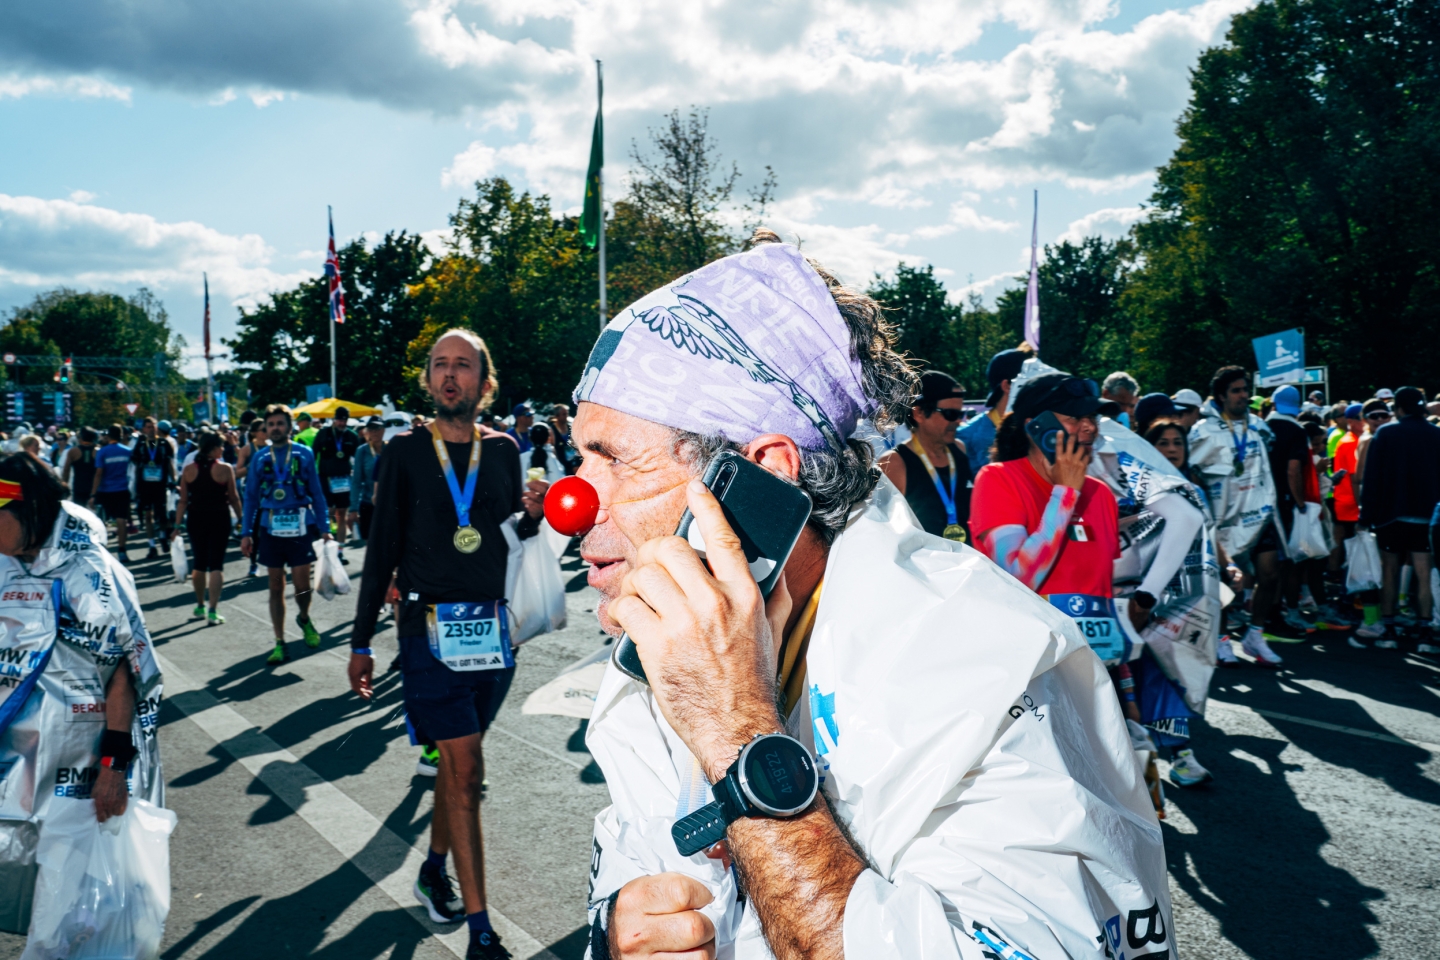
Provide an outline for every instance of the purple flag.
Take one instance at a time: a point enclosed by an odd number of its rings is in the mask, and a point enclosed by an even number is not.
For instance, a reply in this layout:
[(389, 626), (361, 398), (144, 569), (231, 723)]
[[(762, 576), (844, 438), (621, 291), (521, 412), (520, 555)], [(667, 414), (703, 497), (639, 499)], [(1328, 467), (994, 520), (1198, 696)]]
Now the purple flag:
[(1038, 357), (1040, 348), (1040, 322), (1038, 296), (1037, 255), (1038, 245), (1038, 189), (1034, 196), (1034, 218), (1032, 222), (1032, 243), (1029, 276), (1025, 304), (1024, 327), (1024, 340), (1033, 347)]

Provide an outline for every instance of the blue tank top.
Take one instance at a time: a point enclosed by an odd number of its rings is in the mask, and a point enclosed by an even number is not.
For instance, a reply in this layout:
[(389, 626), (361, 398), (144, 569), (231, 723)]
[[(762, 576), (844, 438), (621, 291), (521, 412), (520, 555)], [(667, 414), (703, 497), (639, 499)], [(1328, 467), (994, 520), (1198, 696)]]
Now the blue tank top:
[(95, 453), (95, 462), (101, 473), (99, 491), (105, 493), (115, 492), (128, 489), (128, 470), (131, 454), (131, 449), (119, 443), (105, 445)]

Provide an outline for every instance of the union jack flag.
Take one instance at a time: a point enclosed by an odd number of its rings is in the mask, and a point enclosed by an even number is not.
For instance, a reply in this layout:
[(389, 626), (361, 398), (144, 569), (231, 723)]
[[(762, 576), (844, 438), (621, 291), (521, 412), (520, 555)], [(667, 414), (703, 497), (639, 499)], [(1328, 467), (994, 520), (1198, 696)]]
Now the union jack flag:
[(340, 274), (333, 224), (333, 213), (327, 205), (327, 215), (329, 219), (329, 239), (324, 271), (328, 280), (329, 308), (331, 318), (335, 324), (343, 324), (345, 320), (345, 304)]

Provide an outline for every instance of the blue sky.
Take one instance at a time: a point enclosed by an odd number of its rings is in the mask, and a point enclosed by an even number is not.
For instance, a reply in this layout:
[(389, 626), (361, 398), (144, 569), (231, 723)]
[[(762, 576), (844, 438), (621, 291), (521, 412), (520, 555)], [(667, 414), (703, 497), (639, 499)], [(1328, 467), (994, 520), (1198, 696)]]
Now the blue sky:
[(327, 203), (334, 206), (339, 239), (403, 229), (439, 238), (457, 201), (477, 178), (497, 174), (552, 197), (557, 209), (578, 209), (594, 107), (594, 56), (606, 60), (607, 192), (622, 190), (630, 145), (672, 107), (707, 106), (720, 147), (752, 184), (770, 163), (781, 187), (769, 224), (855, 283), (903, 262), (933, 264), (956, 298), (974, 288), (989, 300), (1025, 266), (1032, 189), (1040, 190), (1040, 241), (1124, 231), (1151, 190), (1153, 168), (1169, 157), (1196, 55), (1222, 39), (1230, 18), (1250, 0), (886, 0), (717, 0), (679, 5), (661, 0), (252, 0), (224, 7), (184, 0), (159, 4), (117, 0), (99, 7), (70, 0), (21, 0), (0, 12), (0, 311), (57, 285), (128, 292), (143, 284), (157, 291), (193, 348), (199, 344), (201, 271), (209, 271), (217, 336), (233, 332), (236, 310), (321, 269)]

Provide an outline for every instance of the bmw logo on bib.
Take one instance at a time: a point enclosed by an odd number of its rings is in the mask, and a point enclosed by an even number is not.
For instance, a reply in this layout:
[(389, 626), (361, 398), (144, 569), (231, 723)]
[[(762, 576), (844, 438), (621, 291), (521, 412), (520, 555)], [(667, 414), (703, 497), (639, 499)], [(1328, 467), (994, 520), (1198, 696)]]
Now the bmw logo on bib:
[(1068, 606), (1071, 613), (1075, 616), (1082, 616), (1086, 611), (1087, 605), (1085, 597), (1077, 594), (1078, 595), (1072, 595), (1068, 601)]
[(453, 608), (453, 616), (457, 619), (463, 619), (467, 611), (467, 605), (463, 604), (455, 604)]

